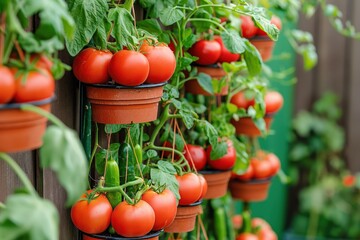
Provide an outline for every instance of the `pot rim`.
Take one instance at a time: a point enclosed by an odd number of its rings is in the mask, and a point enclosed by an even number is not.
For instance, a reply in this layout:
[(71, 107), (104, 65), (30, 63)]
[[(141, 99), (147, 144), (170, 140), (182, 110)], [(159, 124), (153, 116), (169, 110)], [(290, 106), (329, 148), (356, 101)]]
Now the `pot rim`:
[(197, 172), (204, 175), (211, 174), (215, 174), (226, 173), (232, 171), (232, 168), (230, 168), (226, 170), (210, 169), (205, 169)]
[(147, 239), (159, 236), (163, 231), (163, 229), (156, 231), (152, 231), (147, 234), (143, 236), (137, 237), (124, 237), (120, 235), (116, 234), (112, 235), (110, 233), (106, 232), (99, 234), (90, 234), (83, 232), (79, 231), (84, 235), (86, 235), (95, 238), (97, 238), (109, 240), (134, 240)]
[(186, 207), (192, 207), (197, 206), (202, 204), (202, 200), (203, 199), (199, 200), (198, 201), (188, 205), (179, 205), (177, 206), (183, 208)]
[(0, 104), (0, 110), (6, 110), (15, 109), (19, 109), (22, 105), (27, 104), (38, 106), (44, 105), (49, 103), (56, 99), (56, 95), (54, 95), (48, 98), (36, 101), (27, 102), (21, 103), (16, 103)]
[(209, 68), (217, 68), (219, 69), (223, 67), (219, 64), (217, 63), (216, 63), (208, 65), (201, 65), (196, 63), (192, 63), (192, 66), (198, 67)]
[(119, 89), (139, 89), (154, 88), (163, 86), (167, 84), (168, 83), (167, 81), (165, 82), (153, 84), (143, 84), (136, 86), (126, 86), (113, 83), (101, 84), (84, 84), (87, 86), (98, 88), (102, 88)]

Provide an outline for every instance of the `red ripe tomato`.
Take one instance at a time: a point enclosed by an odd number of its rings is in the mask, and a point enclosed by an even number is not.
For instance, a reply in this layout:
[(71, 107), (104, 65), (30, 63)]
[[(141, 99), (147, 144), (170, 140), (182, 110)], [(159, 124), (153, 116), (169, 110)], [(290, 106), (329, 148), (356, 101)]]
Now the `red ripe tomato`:
[(254, 171), (253, 178), (258, 179), (268, 178), (268, 177), (272, 176), (272, 170), (273, 172), (272, 165), (267, 160), (263, 159), (252, 158), (251, 160), (251, 164), (253, 168)]
[(243, 233), (239, 234), (236, 238), (236, 240), (259, 240), (257, 236), (251, 233)]
[[(273, 24), (280, 30), (282, 29), (282, 23), (280, 18), (274, 15), (273, 15), (270, 21)], [(259, 28), (258, 27), (256, 35), (263, 36), (267, 36), (267, 33), (262, 30)]]
[(146, 82), (155, 84), (156, 83), (161, 83), (166, 81), (170, 79), (174, 72), (176, 67), (176, 60), (174, 54), (170, 48), (164, 43), (159, 43), (154, 46), (149, 45), (146, 40), (141, 47), (139, 52), (143, 53), (148, 60), (150, 68), (148, 78), (147, 76)]
[(142, 53), (130, 50), (121, 50), (114, 54), (114, 55), (110, 62), (109, 67), (109, 73), (112, 79), (117, 83), (126, 86), (136, 86), (144, 83), (147, 78), (149, 74), (149, 69), (150, 69), (148, 60)]
[(198, 40), (189, 50), (190, 54), (199, 58), (196, 62), (197, 64), (204, 65), (208, 65), (215, 64), (218, 60), (221, 54), (221, 47), (219, 43), (217, 41), (213, 40)]
[(246, 172), (240, 175), (236, 175), (236, 178), (243, 181), (247, 181), (253, 178), (254, 172), (252, 165), (250, 164), (247, 169)]
[[(71, 218), (74, 225), (80, 230), (86, 233), (93, 234), (101, 233), (106, 230), (109, 226), (112, 212), (112, 207), (105, 195), (101, 194), (97, 196), (89, 202), (85, 199), (87, 195), (83, 194), (81, 197), (81, 200), (79, 200), (72, 206), (71, 211)], [(92, 191), (88, 191), (89, 194)]]
[(193, 203), (197, 201), (200, 197), (202, 192), (202, 188), (201, 183), (199, 177), (195, 174), (190, 172), (185, 174), (181, 176), (176, 176), (176, 178), (179, 184), (179, 192), (180, 196), (179, 205), (188, 205)]
[(153, 209), (155, 214), (155, 222), (153, 227), (152, 230), (159, 230), (168, 226), (172, 223), (176, 215), (177, 211), (177, 202), (175, 196), (169, 189), (165, 189), (162, 193), (156, 193), (155, 191), (151, 190), (146, 191), (142, 196), (142, 200), (143, 200), (149, 204)]
[(243, 37), (249, 39), (255, 36), (258, 30), (258, 29), (255, 25), (251, 17), (246, 15), (242, 15), (241, 17), (240, 15), (241, 21), (241, 26), (240, 24), (242, 35)]
[(242, 215), (238, 214), (236, 216), (235, 214), (232, 218), (232, 222), (235, 229), (237, 230), (241, 228), (243, 220), (242, 217)]
[(283, 101), (284, 101), (282, 96), (279, 92), (273, 91), (268, 91), (265, 96), (265, 99), (266, 113), (274, 113), (280, 110), (283, 105)]
[(268, 153), (270, 154), (267, 154), (266, 158), (268, 162), (269, 162), (272, 167), (272, 171), (271, 176), (276, 175), (279, 170), (281, 166), (280, 160), (279, 159), (275, 154), (271, 153)]
[(235, 105), (239, 108), (247, 109), (248, 108), (251, 106), (253, 106), (255, 103), (254, 99), (250, 99), (246, 98), (245, 92), (241, 91), (232, 96), (230, 102)]
[(0, 66), (0, 104), (4, 104), (5, 103), (10, 102), (13, 97), (15, 93), (16, 88), (15, 84), (15, 80), (13, 75), (11, 71), (5, 66)]
[(88, 48), (83, 50), (74, 58), (73, 65), (73, 72), (75, 76), (79, 81), (90, 84), (95, 84), (106, 83), (110, 78), (108, 71), (109, 64), (111, 59), (113, 55), (110, 51), (105, 51), (97, 50), (93, 48)]
[(111, 217), (111, 225), (119, 235), (126, 237), (137, 237), (145, 235), (151, 231), (154, 225), (155, 221), (155, 214), (153, 209), (148, 203), (143, 200), (141, 200), (134, 205), (130, 205), (125, 200), (116, 206)]
[(208, 189), (208, 185), (206, 179), (202, 176), (204, 175), (199, 174), (201, 175), (198, 175), (199, 179), (201, 184), (202, 190), (200, 197), (198, 200), (199, 200), (203, 199), (206, 194)]
[(228, 63), (237, 61), (239, 59), (240, 55), (240, 54), (233, 53), (228, 50), (224, 44), (222, 38), (219, 36), (215, 36), (214, 40), (218, 42), (220, 44), (221, 48), (221, 52), (220, 56), (218, 60), (218, 62), (222, 63), (224, 62), (228, 62)]
[[(54, 95), (55, 87), (55, 82), (51, 74), (45, 70), (40, 71), (32, 71), (28, 72), (24, 84), (23, 82), (25, 74), (21, 73), (15, 80), (16, 87), (16, 91), (14, 97), (14, 101), (18, 103), (22, 103), (27, 102), (36, 101), (48, 98)], [(17, 69), (13, 70), (15, 76), (16, 76)]]
[(184, 157), (185, 155), (185, 158), (188, 162), (191, 168), (194, 168), (198, 171), (202, 170), (205, 166), (207, 161), (206, 153), (203, 147), (195, 145), (190, 144), (186, 144), (185, 149), (184, 147), (185, 152)]
[(233, 167), (235, 163), (236, 159), (236, 151), (231, 140), (227, 140), (227, 146), (228, 144), (227, 152), (224, 156), (218, 159), (212, 160), (211, 160), (210, 156), (212, 148), (211, 146), (208, 147), (206, 151), (207, 157), (207, 161), (210, 167), (214, 169), (221, 170), (227, 170)]
[(260, 229), (260, 230), (257, 234), (259, 240), (276, 240), (278, 239), (277, 236), (272, 229)]

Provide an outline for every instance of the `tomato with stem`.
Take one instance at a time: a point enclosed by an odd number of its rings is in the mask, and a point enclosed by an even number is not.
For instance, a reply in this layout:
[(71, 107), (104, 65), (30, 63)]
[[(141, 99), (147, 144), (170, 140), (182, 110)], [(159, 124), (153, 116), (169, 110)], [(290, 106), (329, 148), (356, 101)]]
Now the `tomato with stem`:
[(218, 62), (223, 63), (223, 62), (227, 62), (229, 63), (237, 61), (240, 57), (240, 54), (230, 52), (226, 47), (223, 42), (222, 38), (219, 36), (215, 36), (214, 39), (216, 41), (220, 44), (221, 48), (221, 51), (220, 56), (218, 60)]
[(273, 91), (268, 91), (265, 96), (265, 100), (264, 98), (266, 109), (266, 113), (274, 113), (278, 111), (282, 108), (284, 100), (282, 96), (279, 92)]
[(245, 38), (249, 39), (253, 37), (257, 34), (258, 30), (257, 26), (255, 24), (250, 16), (245, 15), (241, 15), (240, 17), (241, 21), (241, 26), (240, 24), (242, 36)]
[(228, 140), (226, 141), (227, 145), (227, 153), (223, 156), (217, 159), (211, 159), (211, 156), (212, 146), (209, 146), (206, 151), (207, 157), (207, 162), (210, 167), (214, 169), (221, 170), (227, 170), (231, 169), (234, 165), (236, 160), (236, 151), (231, 140)]
[(199, 171), (205, 168), (207, 161), (206, 152), (203, 147), (197, 145), (187, 144), (186, 145), (184, 149), (185, 151), (184, 157), (188, 162), (191, 168), (195, 168), (198, 172)]

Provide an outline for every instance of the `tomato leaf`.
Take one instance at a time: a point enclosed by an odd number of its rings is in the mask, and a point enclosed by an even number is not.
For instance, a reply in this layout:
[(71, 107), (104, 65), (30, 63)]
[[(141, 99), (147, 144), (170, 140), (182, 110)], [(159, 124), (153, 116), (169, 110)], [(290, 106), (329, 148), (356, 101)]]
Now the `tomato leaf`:
[(111, 28), (111, 24), (108, 20), (107, 18), (104, 18), (97, 28), (94, 34), (93, 38), (95, 46), (99, 49), (103, 50), (107, 49), (107, 44), (108, 32), (109, 32)]
[(244, 39), (240, 37), (239, 33), (233, 30), (229, 30), (221, 33), (221, 37), (225, 46), (230, 52), (234, 53), (238, 53), (240, 54), (245, 52), (246, 48)]
[(19, 239), (32, 239), (41, 240), (58, 239), (59, 235), (59, 218), (57, 210), (53, 204), (48, 200), (35, 196), (24, 193), (10, 195), (6, 200), (5, 205), (6, 206), (0, 213), (0, 235), (2, 239), (12, 240)]
[(163, 186), (165, 185), (167, 188), (173, 192), (177, 200), (178, 199), (179, 201), (180, 197), (179, 192), (179, 187), (178, 182), (176, 179), (175, 175), (173, 174), (168, 173), (156, 168), (151, 168), (150, 172), (150, 176), (153, 183), (154, 184), (158, 187)]
[[(104, 171), (106, 159), (107, 149), (101, 149), (95, 156), (95, 169), (98, 174), (102, 176), (103, 174), (104, 176)], [(120, 145), (119, 143), (113, 143), (110, 145), (110, 149), (108, 154), (108, 158), (113, 158), (118, 164), (118, 153)]]
[(238, 140), (234, 135), (230, 137), (230, 138), (236, 151), (236, 160), (235, 164), (233, 168), (233, 172), (234, 172), (237, 174), (243, 174), (247, 169), (250, 163), (250, 160), (246, 150), (246, 145)]
[(147, 151), (146, 154), (148, 158), (153, 158), (158, 156), (158, 153), (154, 150), (151, 149)]
[(166, 26), (168, 26), (174, 24), (174, 23), (179, 21), (184, 17), (184, 13), (179, 9), (171, 7), (168, 7), (161, 12), (160, 17), (160, 21)]
[(227, 152), (228, 147), (226, 142), (225, 141), (217, 143), (214, 147), (213, 145), (212, 150), (210, 154), (210, 160), (215, 160), (220, 158), (224, 156)]
[(157, 163), (159, 170), (160, 170), (166, 173), (173, 174), (175, 175), (177, 173), (175, 168), (171, 163), (166, 161), (161, 160), (157, 162)]
[(260, 55), (258, 51), (255, 46), (254, 46), (248, 41), (245, 42), (246, 50), (243, 55), (248, 69), (250, 75), (253, 76), (260, 74), (262, 69), (262, 60)]
[[(66, 205), (72, 205), (86, 189), (87, 185), (87, 160), (83, 149), (76, 132), (68, 128), (63, 128), (53, 125), (48, 127), (43, 138), (44, 145), (40, 149), (40, 158), (42, 167), (48, 167), (55, 172), (60, 183), (67, 190), (67, 198)], [(58, 146), (55, 149), (54, 146)]]
[(197, 78), (197, 82), (198, 82), (202, 89), (209, 93), (213, 95), (214, 93), (213, 84), (212, 86), (212, 81), (211, 77), (207, 74), (203, 73), (199, 73)]
[(70, 14), (73, 16), (76, 26), (73, 38), (66, 38), (66, 46), (71, 56), (75, 56), (82, 48), (88, 44), (93, 36), (99, 25), (103, 24), (103, 20), (107, 13), (108, 9), (108, 5), (106, 0), (74, 0), (71, 4)]
[(117, 43), (119, 47), (134, 45), (137, 43), (137, 39), (135, 37), (135, 29), (133, 24), (133, 20), (134, 20), (131, 14), (128, 10), (125, 9), (120, 7), (116, 7), (109, 10), (109, 12), (108, 19), (113, 22), (114, 22), (114, 27), (112, 33), (113, 37), (115, 38)]
[(126, 125), (118, 124), (106, 124), (104, 129), (105, 131), (105, 133), (110, 134), (110, 133), (113, 134), (119, 132), (121, 129), (126, 128)]
[(267, 19), (261, 15), (259, 14), (255, 14), (251, 16), (257, 26), (265, 32), (266, 32), (271, 39), (275, 41), (278, 39), (279, 33), (279, 29)]
[(218, 143), (218, 133), (214, 126), (207, 121), (205, 120), (200, 120), (201, 123), (204, 127), (206, 136), (208, 137), (210, 143), (213, 147), (217, 145)]

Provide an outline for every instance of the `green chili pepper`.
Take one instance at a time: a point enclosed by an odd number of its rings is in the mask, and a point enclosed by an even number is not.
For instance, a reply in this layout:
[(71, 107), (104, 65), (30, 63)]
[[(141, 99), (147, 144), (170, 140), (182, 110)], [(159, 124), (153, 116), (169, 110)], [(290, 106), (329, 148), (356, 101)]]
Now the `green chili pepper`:
[[(108, 159), (106, 164), (105, 183), (105, 187), (115, 187), (120, 186), (120, 179), (119, 168), (117, 163), (113, 158), (109, 158), (111, 159)], [(115, 208), (122, 200), (122, 196), (120, 192), (108, 192), (106, 195), (113, 208)]]
[(141, 164), (143, 159), (143, 155), (142, 148), (139, 144), (136, 144), (134, 148), (134, 150), (138, 163)]
[(226, 220), (225, 211), (223, 207), (218, 207), (220, 208), (216, 208), (214, 213), (214, 217), (215, 225), (214, 223), (216, 239), (219, 240), (226, 240), (227, 238), (227, 233)]
[[(128, 143), (124, 143), (120, 145), (119, 154), (120, 175), (120, 183), (123, 184), (127, 182), (136, 180), (136, 176), (135, 172), (136, 164), (135, 156), (133, 150), (129, 144)], [(134, 197), (136, 190), (136, 186), (131, 186), (133, 187), (129, 187), (126, 189), (126, 193), (132, 198)]]

